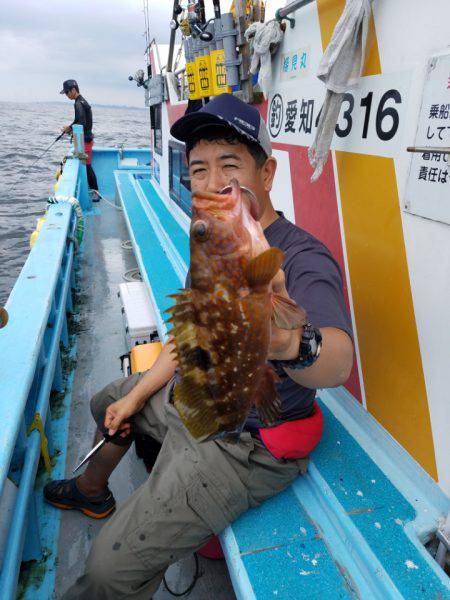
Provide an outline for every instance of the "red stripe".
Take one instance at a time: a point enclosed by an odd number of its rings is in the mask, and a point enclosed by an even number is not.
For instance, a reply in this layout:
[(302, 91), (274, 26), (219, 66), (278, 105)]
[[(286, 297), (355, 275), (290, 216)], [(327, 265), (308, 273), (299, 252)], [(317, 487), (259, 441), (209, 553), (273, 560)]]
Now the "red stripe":
[[(308, 160), (306, 147), (302, 147), (273, 142), (272, 145), (274, 149), (283, 150), (289, 153), (293, 198), (296, 224), (316, 237), (326, 245), (340, 266), (343, 278), (345, 302), (349, 311), (349, 300), (342, 245), (333, 165), (330, 157), (329, 158), (320, 177), (317, 182), (311, 183), (310, 179), (313, 172)], [(361, 403), (362, 397), (356, 361), (355, 357), (351, 375), (345, 386)]]
[(167, 113), (168, 114), (169, 126), (170, 128), (174, 122), (184, 115), (187, 108), (187, 101), (180, 104), (175, 105), (171, 105), (169, 101), (166, 101)]

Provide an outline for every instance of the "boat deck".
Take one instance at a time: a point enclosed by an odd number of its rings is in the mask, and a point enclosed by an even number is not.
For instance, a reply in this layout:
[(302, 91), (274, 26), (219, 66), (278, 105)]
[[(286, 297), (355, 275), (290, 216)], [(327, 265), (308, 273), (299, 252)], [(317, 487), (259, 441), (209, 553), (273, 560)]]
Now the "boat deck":
[[(119, 300), (117, 296), (118, 285), (123, 282), (123, 272), (136, 267), (133, 252), (121, 247), (121, 242), (127, 239), (128, 235), (122, 212), (103, 202), (94, 209), (88, 221), (80, 265), (80, 277), (78, 283), (77, 307), (80, 317), (78, 325), (77, 362), (73, 383), (69, 436), (66, 464), (66, 476), (70, 478), (72, 469), (91, 447), (95, 426), (89, 410), (89, 399), (105, 385), (122, 376), (119, 357), (126, 352), (124, 333)], [(63, 511), (61, 517), (55, 592), (57, 598), (82, 574), (84, 562), (93, 539), (104, 522), (88, 519), (77, 511)], [(200, 569), (203, 574), (189, 597), (197, 600), (204, 600), (213, 598), (228, 600), (235, 598), (225, 561), (212, 561), (200, 557)], [(134, 490), (144, 481), (147, 475), (142, 461), (138, 459), (132, 447), (112, 476), (110, 486), (118, 503), (125, 501)], [(190, 556), (170, 568), (166, 577), (169, 586), (175, 590), (183, 590), (191, 583), (194, 572), (194, 560)], [(172, 597), (162, 585), (154, 600), (161, 600)]]

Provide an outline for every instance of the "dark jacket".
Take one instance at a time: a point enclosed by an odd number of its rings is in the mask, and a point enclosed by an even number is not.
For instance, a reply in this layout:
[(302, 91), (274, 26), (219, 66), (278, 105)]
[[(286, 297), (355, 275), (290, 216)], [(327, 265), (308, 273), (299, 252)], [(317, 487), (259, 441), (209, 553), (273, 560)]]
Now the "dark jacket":
[(71, 125), (78, 124), (83, 126), (85, 142), (89, 142), (93, 140), (92, 127), (93, 122), (92, 119), (92, 112), (91, 108), (89, 104), (80, 94), (75, 100), (75, 106), (74, 104), (75, 114), (75, 119)]

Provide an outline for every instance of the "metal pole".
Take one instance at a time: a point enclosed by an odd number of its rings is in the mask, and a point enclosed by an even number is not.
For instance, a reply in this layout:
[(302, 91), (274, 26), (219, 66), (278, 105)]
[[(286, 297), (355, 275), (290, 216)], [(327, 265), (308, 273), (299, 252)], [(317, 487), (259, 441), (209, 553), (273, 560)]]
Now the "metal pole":
[(425, 146), (421, 147), (407, 147), (406, 151), (410, 152), (415, 153), (435, 153), (446, 154), (450, 153), (450, 147), (440, 147)]
[[(170, 39), (169, 44), (169, 50), (167, 64), (166, 68), (166, 72), (171, 72), (172, 68), (174, 49), (176, 33), (176, 29), (171, 29)], [(178, 16), (176, 10), (177, 9), (179, 0), (174, 0), (172, 16), (172, 20), (176, 20)]]
[(311, 3), (316, 0), (295, 0), (282, 8), (277, 11), (277, 15), (280, 18), (284, 18), (288, 15), (300, 8), (302, 8), (307, 5)]

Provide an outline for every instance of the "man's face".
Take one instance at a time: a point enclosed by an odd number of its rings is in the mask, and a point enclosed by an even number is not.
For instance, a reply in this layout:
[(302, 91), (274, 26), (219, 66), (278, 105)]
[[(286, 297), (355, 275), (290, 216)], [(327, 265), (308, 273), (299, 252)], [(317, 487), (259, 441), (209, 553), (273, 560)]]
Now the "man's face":
[(74, 100), (76, 98), (77, 94), (76, 90), (77, 89), (73, 88), (67, 92), (66, 95), (70, 100)]
[(189, 170), (192, 193), (206, 191), (218, 193), (229, 184), (230, 180), (234, 178), (243, 186), (247, 187), (253, 191), (260, 202), (268, 190), (265, 179), (264, 167), (258, 168), (257, 164), (245, 145), (240, 143), (231, 144), (223, 140), (208, 141), (200, 140), (191, 151), (189, 157)]

